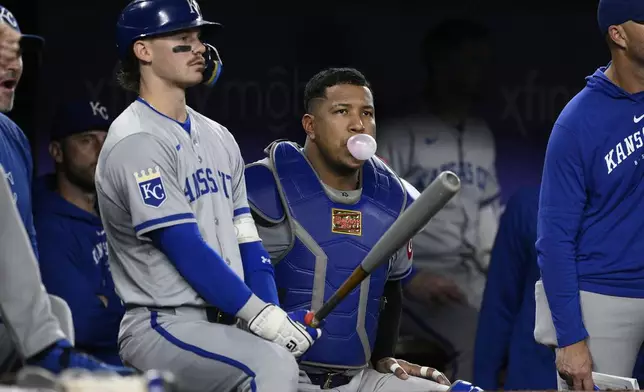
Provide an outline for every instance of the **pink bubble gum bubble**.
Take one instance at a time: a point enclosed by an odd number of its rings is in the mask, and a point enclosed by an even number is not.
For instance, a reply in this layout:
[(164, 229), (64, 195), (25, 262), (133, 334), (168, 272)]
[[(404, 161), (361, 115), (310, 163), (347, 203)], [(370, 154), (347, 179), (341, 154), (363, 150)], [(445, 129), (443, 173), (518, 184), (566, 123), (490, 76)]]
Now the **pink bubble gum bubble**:
[(349, 151), (356, 159), (365, 161), (372, 157), (375, 153), (377, 148), (377, 144), (374, 138), (369, 135), (365, 134), (357, 134), (348, 139), (347, 143), (347, 147)]

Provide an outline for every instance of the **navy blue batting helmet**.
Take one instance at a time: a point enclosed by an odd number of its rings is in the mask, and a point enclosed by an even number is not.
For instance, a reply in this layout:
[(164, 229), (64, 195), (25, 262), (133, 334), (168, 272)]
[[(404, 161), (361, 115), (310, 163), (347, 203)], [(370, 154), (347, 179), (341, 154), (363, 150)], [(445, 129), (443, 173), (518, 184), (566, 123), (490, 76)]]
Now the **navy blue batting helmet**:
[[(212, 29), (221, 27), (221, 24), (203, 19), (199, 6), (195, 0), (133, 0), (122, 11), (117, 23), (117, 47), (120, 59), (125, 59), (136, 40), (199, 27)], [(222, 68), (222, 62), (216, 49), (211, 45), (204, 42), (206, 49), (204, 56), (206, 60), (206, 69), (204, 73), (204, 84), (212, 86), (218, 78)]]

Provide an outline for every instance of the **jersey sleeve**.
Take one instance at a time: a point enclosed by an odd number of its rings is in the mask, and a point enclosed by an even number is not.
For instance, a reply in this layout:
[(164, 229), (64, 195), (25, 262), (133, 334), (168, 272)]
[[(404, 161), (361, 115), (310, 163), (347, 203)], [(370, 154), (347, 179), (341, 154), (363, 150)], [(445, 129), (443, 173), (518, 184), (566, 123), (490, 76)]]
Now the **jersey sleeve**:
[(233, 139), (233, 143), (235, 147), (234, 152), (232, 168), (233, 168), (232, 179), (232, 185), (234, 212), (234, 216), (237, 217), (244, 214), (248, 214), (250, 216), (250, 210), (247, 198), (247, 192), (245, 178), (245, 164), (239, 148), (236, 142)]
[(178, 152), (174, 146), (167, 145), (157, 137), (147, 134), (135, 134), (127, 137), (117, 143), (110, 152), (104, 163), (102, 177), (106, 180), (101, 185), (107, 194), (114, 194), (122, 204), (122, 208), (129, 212), (131, 219), (131, 224), (139, 238), (144, 239), (146, 233), (161, 228), (183, 223), (197, 222), (184, 193), (182, 185), (178, 178), (177, 168)]
[(556, 123), (551, 134), (546, 151), (539, 201), (536, 249), (544, 288), (557, 334), (558, 347), (564, 347), (578, 342), (589, 336), (583, 322), (580, 300), (576, 253), (577, 240), (588, 196), (584, 166), (584, 158), (576, 129), (572, 129)]
[[(413, 245), (412, 247), (413, 240), (409, 240), (406, 246), (398, 250), (392, 259), (389, 278), (390, 281), (405, 279), (412, 272), (413, 256)], [(417, 189), (404, 179), (400, 178), (402, 184), (407, 194), (407, 208), (419, 197), (420, 193)]]
[(18, 196), (27, 200), (26, 204), (26, 208), (20, 209), (24, 225), (29, 237), (32, 247), (37, 259), (39, 259), (39, 253), (37, 241), (37, 236), (34, 224), (32, 209), (32, 202), (33, 198), (31, 192), (33, 181), (33, 158), (31, 153), (31, 149), (29, 141), (20, 127), (15, 123), (8, 121), (1, 121), (1, 127), (5, 129), (10, 128), (9, 130), (14, 136), (19, 146), (20, 152), (24, 160), (24, 166), (27, 176), (27, 187), (30, 191), (26, 194)]
[(408, 177), (411, 172), (413, 167), (414, 151), (414, 136), (412, 131), (406, 122), (402, 121), (391, 122), (378, 129), (378, 142), (377, 155), (382, 159), (401, 177)]
[(413, 254), (412, 241), (410, 240), (405, 247), (399, 249), (396, 253), (392, 258), (388, 280), (391, 281), (401, 280), (407, 277), (411, 272), (413, 261)]

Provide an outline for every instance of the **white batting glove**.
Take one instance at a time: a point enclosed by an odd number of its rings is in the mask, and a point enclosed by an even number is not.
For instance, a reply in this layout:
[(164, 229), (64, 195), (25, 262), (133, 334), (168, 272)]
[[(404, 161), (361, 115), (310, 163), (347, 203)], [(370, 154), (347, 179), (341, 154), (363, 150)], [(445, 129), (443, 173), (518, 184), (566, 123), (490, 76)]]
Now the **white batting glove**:
[[(321, 329), (316, 329), (306, 326), (301, 322), (293, 320), (301, 318), (296, 315), (292, 318), (282, 309), (272, 304), (270, 304), (265, 307), (252, 319), (248, 322), (248, 327), (251, 332), (265, 339), (273, 342), (283, 347), (293, 354), (297, 358), (304, 354), (322, 334)], [(301, 312), (306, 315), (306, 310)]]

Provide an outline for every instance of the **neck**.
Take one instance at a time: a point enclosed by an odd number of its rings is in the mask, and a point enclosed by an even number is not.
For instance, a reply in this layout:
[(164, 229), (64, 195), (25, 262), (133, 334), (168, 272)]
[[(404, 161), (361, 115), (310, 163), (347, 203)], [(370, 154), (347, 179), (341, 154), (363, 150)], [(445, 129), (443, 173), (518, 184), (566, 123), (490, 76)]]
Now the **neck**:
[(611, 65), (605, 70), (605, 75), (616, 85), (620, 87), (628, 93), (633, 94), (644, 91), (644, 67), (630, 60), (622, 53), (614, 53)]
[(341, 191), (350, 191), (358, 189), (359, 185), (359, 178), (360, 170), (346, 174), (339, 174), (328, 165), (326, 161), (318, 149), (314, 145), (314, 144), (307, 141), (304, 147), (304, 154), (309, 161), (322, 182), (326, 185), (334, 189)]
[(79, 208), (92, 214), (97, 215), (97, 212), (95, 208), (96, 194), (92, 192), (87, 192), (82, 190), (77, 186), (73, 184), (63, 175), (60, 174), (56, 176), (57, 191), (63, 199)]
[(141, 78), (140, 92), (139, 95), (155, 109), (161, 113), (179, 122), (186, 122), (187, 116), (185, 90), (175, 85), (171, 85), (159, 78)]

